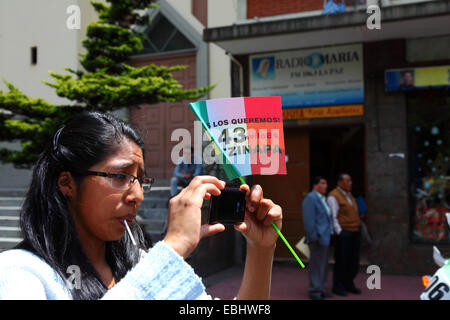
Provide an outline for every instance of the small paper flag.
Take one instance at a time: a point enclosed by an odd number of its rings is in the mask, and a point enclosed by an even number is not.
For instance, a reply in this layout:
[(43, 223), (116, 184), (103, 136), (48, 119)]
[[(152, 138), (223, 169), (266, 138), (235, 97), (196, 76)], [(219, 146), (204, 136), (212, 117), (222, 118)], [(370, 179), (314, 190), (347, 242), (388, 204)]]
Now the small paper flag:
[(222, 165), (229, 179), (233, 179), (242, 176), (258, 174), (268, 175), (279, 174), (286, 174), (285, 152), (281, 104), (281, 99), (278, 95), (273, 97), (246, 97), (215, 99), (190, 103), (190, 107), (202, 124), (213, 144), (217, 159)]
[[(189, 104), (196, 116), (201, 122), (209, 139), (213, 142), (213, 147), (216, 157), (222, 165), (229, 179), (239, 178), (243, 184), (242, 176), (258, 174), (266, 175), (281, 174), (286, 174), (286, 170), (283, 127), (281, 105), (281, 96), (273, 97), (246, 97), (217, 99), (195, 102)], [(302, 262), (276, 225), (273, 221), (271, 225), (299, 263), (301, 267), (306, 268)]]

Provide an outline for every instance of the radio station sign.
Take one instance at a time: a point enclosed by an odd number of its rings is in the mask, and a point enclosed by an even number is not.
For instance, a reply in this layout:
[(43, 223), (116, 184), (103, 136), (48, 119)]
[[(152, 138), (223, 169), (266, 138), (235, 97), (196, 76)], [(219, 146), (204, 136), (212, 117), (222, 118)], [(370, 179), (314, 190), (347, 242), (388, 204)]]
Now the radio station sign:
[(251, 75), (250, 80), (250, 96), (281, 96), (282, 108), (295, 108), (302, 107), (359, 104), (364, 103), (363, 60), (363, 52), (361, 44), (328, 47), (294, 51), (290, 51), (253, 55), (249, 57)]

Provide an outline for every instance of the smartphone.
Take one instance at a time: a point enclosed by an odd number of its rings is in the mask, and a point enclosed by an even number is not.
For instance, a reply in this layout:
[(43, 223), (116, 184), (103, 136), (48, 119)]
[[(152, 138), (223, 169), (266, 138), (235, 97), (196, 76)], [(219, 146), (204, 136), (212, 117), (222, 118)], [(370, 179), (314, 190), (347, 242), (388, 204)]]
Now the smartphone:
[(246, 200), (246, 192), (238, 188), (225, 187), (221, 192), (221, 195), (217, 196), (212, 196), (210, 202), (208, 223), (211, 224), (218, 222), (224, 224), (233, 224), (244, 221), (245, 210)]

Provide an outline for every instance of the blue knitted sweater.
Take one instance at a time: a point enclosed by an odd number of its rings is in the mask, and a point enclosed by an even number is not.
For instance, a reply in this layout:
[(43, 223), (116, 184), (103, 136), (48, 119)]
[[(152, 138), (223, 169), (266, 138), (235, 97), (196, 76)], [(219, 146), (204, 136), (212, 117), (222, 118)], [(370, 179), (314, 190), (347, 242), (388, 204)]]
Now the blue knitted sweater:
[[(201, 279), (195, 274), (193, 270), (171, 247), (160, 240), (148, 253), (144, 253), (137, 265), (127, 273), (125, 277), (107, 292), (102, 299), (156, 299), (160, 300), (167, 299), (183, 300), (202, 299), (212, 299), (206, 293)], [(72, 299), (67, 283), (54, 269), (38, 256), (28, 251), (20, 249), (13, 249), (0, 253), (0, 299)]]

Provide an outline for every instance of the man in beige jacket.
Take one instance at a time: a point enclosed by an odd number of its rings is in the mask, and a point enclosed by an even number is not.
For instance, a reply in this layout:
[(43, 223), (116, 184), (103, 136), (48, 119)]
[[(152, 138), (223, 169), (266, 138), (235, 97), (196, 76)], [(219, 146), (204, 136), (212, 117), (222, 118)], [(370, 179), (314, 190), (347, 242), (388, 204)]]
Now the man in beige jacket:
[(357, 204), (351, 193), (352, 185), (352, 180), (350, 175), (346, 173), (341, 173), (338, 177), (338, 186), (330, 192), (327, 201), (330, 207), (332, 214), (334, 231), (336, 235), (335, 252), (335, 261), (333, 277), (333, 287), (332, 292), (338, 295), (345, 296), (348, 292), (356, 294), (360, 294), (361, 290), (355, 287), (354, 280), (358, 272), (359, 262), (360, 240), (360, 221)]

